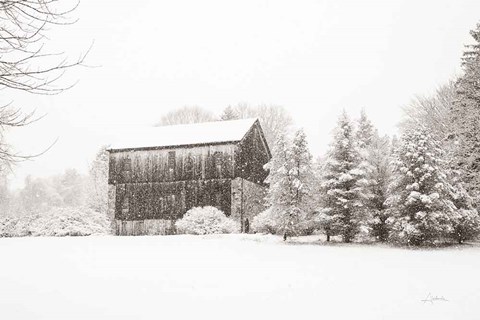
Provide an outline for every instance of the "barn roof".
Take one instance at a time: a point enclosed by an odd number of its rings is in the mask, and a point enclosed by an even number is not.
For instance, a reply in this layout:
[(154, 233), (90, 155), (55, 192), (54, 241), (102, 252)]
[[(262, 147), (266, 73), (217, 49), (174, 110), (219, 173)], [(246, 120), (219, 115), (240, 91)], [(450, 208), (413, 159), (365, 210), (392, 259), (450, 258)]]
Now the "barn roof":
[(117, 135), (109, 150), (129, 149), (152, 148), (157, 148), (177, 146), (215, 144), (241, 141), (257, 120), (256, 118), (224, 121), (220, 121), (192, 124), (152, 127), (130, 130)]

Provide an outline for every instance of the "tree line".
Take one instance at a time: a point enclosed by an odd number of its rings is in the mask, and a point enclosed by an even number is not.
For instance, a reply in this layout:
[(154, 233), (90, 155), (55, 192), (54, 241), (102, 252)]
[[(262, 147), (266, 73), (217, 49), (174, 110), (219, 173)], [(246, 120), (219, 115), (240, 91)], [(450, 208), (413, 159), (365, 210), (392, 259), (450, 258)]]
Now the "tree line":
[(475, 43), (467, 46), (462, 58), (463, 75), (439, 88), (433, 96), (418, 96), (404, 109), (405, 117), (401, 124), (401, 138), (380, 136), (364, 111), (355, 122), (345, 111), (339, 116), (327, 156), (314, 163), (306, 145), (305, 135), (301, 129), (289, 139), (287, 133), (281, 133), (277, 138), (273, 148), (273, 158), (266, 167), (269, 171), (268, 209), (255, 218), (253, 226), (257, 231), (282, 233), (285, 239), (293, 235), (306, 234), (321, 228), (330, 242), (331, 237), (339, 237), (344, 242), (351, 242), (358, 238), (410, 245), (429, 245), (455, 241), (459, 243), (476, 238), (480, 232), (480, 221), (478, 211), (480, 203), (480, 25), (470, 32)]

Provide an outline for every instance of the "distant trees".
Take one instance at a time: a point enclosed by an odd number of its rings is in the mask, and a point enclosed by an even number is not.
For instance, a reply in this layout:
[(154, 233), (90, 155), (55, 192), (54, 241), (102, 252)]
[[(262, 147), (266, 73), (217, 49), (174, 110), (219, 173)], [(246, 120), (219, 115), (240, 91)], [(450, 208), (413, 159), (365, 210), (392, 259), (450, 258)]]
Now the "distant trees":
[(222, 111), (218, 117), (211, 112), (203, 108), (196, 106), (186, 106), (173, 110), (162, 116), (160, 121), (155, 126), (159, 126), (200, 123), (204, 122), (233, 120), (249, 118), (259, 118), (268, 144), (271, 149), (279, 135), (287, 133), (288, 129), (293, 123), (292, 118), (284, 107), (275, 105), (265, 105), (251, 106), (245, 103), (241, 103), (234, 106), (228, 106)]
[(258, 118), (260, 121), (268, 144), (272, 148), (277, 138), (282, 134), (286, 133), (288, 127), (294, 122), (284, 107), (275, 105), (268, 105), (250, 106), (247, 104), (239, 104), (235, 106), (229, 106), (224, 109), (220, 117), (221, 120), (230, 120), (248, 118)]
[(157, 126), (175, 125), (182, 124), (188, 124), (206, 122), (212, 121), (216, 121), (217, 119), (215, 115), (209, 111), (197, 106), (184, 106), (184, 107), (171, 111), (164, 115), (157, 124)]
[(5, 195), (0, 198), (0, 204), (2, 208), (2, 213), (9, 213), (9, 215), (26, 215), (43, 211), (53, 207), (90, 208), (99, 214), (99, 216), (106, 216), (108, 196), (108, 155), (105, 145), (99, 149), (95, 158), (91, 163), (89, 171), (87, 175), (79, 173), (76, 169), (67, 169), (64, 173), (47, 177), (37, 177), (27, 176), (23, 187), (17, 191), (10, 191), (7, 186), (6, 179), (0, 179), (0, 189)]
[(428, 129), (429, 133), (442, 143), (450, 141), (453, 142), (452, 135), (454, 132), (454, 125), (453, 121), (454, 117), (453, 107), (456, 97), (456, 85), (454, 81), (451, 81), (439, 87), (433, 95), (429, 96), (416, 96), (408, 105), (403, 108), (404, 114), (404, 118), (399, 125), (404, 131), (413, 130), (420, 128), (424, 128)]
[(68, 169), (62, 174), (44, 178), (39, 177), (35, 178), (28, 176), (25, 181), (25, 186), (19, 192), (16, 201), (19, 202), (17, 208), (20, 212), (16, 212), (15, 214), (21, 213), (28, 214), (44, 210), (50, 207), (78, 207), (82, 206), (86, 203), (87, 195), (87, 177), (80, 174), (74, 169)]

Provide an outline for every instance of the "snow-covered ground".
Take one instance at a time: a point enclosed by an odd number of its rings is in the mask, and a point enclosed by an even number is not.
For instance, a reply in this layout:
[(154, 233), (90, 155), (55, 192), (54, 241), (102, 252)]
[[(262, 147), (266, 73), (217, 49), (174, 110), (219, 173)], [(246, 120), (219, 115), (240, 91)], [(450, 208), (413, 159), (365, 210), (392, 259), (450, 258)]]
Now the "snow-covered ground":
[[(98, 237), (42, 238), (0, 238), (0, 319), (303, 319), (480, 319), (480, 248), (475, 246), (429, 250), (414, 250), (360, 245), (284, 244), (279, 238), (271, 236), (224, 235), (220, 236)], [(448, 301), (436, 300), (431, 297), (443, 298)]]

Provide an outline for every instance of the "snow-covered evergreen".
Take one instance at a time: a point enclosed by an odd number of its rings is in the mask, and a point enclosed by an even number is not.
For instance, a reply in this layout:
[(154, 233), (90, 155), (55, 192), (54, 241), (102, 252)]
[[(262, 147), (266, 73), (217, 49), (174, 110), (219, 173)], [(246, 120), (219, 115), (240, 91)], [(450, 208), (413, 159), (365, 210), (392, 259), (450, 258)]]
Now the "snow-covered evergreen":
[(324, 172), (321, 186), (323, 207), (319, 211), (319, 221), (326, 233), (328, 239), (333, 235), (341, 235), (344, 242), (351, 242), (358, 233), (365, 220), (365, 203), (369, 197), (367, 188), (368, 184), (366, 177), (368, 169), (366, 164), (361, 155), (356, 141), (356, 137), (353, 124), (345, 111), (339, 118), (333, 141), (323, 168)]
[(358, 146), (363, 168), (365, 168), (368, 183), (366, 186), (368, 196), (364, 201), (364, 219), (371, 237), (383, 242), (388, 240), (389, 229), (387, 224), (388, 214), (386, 210), (385, 203), (387, 196), (387, 191), (391, 173), (390, 166), (391, 157), (390, 142), (389, 136), (380, 137), (376, 129), (367, 116), (365, 110), (362, 110), (361, 115), (358, 121), (356, 136), (356, 141)]
[(271, 161), (264, 167), (270, 171), (266, 181), (269, 185), (267, 197), (267, 201), (271, 208), (273, 215), (281, 217), (280, 225), (285, 238), (289, 236), (301, 233), (308, 229), (311, 221), (312, 188), (313, 180), (312, 158), (308, 148), (305, 134), (302, 129), (295, 133), (294, 138), (292, 142), (288, 141), (285, 135), (280, 135), (277, 140), (273, 149), (273, 155)]
[(298, 224), (296, 227), (296, 233), (308, 233), (312, 232), (314, 228), (313, 215), (313, 201), (314, 193), (313, 185), (315, 181), (312, 159), (308, 146), (305, 133), (303, 129), (301, 129), (296, 132), (291, 146), (289, 163), (290, 171), (289, 173), (291, 178), (290, 182), (292, 195), (291, 196), (291, 211), (294, 214), (299, 216), (293, 218), (298, 220)]
[(375, 133), (367, 150), (367, 161), (370, 167), (367, 176), (370, 183), (368, 187), (371, 197), (367, 206), (370, 213), (370, 217), (369, 224), (372, 236), (376, 239), (383, 242), (388, 240), (389, 228), (387, 221), (389, 217), (385, 203), (388, 197), (388, 188), (391, 177), (391, 151), (390, 140), (388, 136), (379, 136), (378, 133)]
[(390, 190), (391, 195), (388, 200), (391, 216), (389, 222), (392, 228), (393, 239), (402, 243), (417, 245), (428, 243), (432, 243), (436, 240), (442, 239), (452, 231), (451, 216), (457, 210), (451, 198), (452, 187), (449, 181), (449, 173), (445, 166), (444, 153), (439, 143), (424, 129), (421, 129), (405, 133), (402, 138), (401, 144), (396, 152), (393, 169), (394, 173)]
[(108, 187), (108, 169), (109, 156), (107, 150), (107, 146), (102, 146), (97, 153), (95, 157), (90, 166), (89, 175), (90, 180), (89, 183), (90, 193), (88, 201), (87, 201), (90, 207), (101, 214), (106, 215), (107, 213)]
[(475, 198), (478, 208), (478, 202), (480, 199), (480, 22), (475, 29), (471, 31), (471, 35), (474, 40), (472, 45), (467, 46), (466, 50), (463, 55), (462, 62), (464, 73), (458, 80), (456, 84), (457, 94), (457, 98), (454, 104), (454, 130), (453, 134), (456, 138), (458, 145), (457, 151), (459, 159), (458, 166), (464, 173), (463, 179), (465, 183), (466, 190)]
[(457, 209), (455, 210), (450, 219), (451, 221), (452, 227), (450, 235), (452, 239), (456, 240), (458, 243), (462, 243), (467, 240), (472, 240), (480, 234), (480, 218), (477, 209), (474, 208), (472, 198), (463, 187), (463, 185), (459, 183), (452, 189), (453, 201)]
[(371, 144), (373, 140), (376, 130), (371, 122), (368, 118), (364, 109), (362, 109), (360, 117), (358, 121), (358, 124), (355, 136), (356, 136), (356, 141), (359, 148), (363, 149), (367, 149)]

